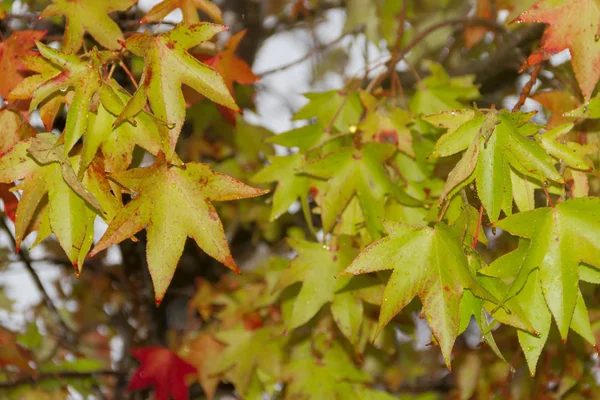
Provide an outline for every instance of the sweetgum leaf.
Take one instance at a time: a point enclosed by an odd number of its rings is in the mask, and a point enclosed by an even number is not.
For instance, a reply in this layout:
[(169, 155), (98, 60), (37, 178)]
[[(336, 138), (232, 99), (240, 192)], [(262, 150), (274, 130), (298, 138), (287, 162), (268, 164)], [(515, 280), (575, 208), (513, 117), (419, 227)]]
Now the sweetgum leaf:
[[(314, 317), (325, 304), (333, 302), (331, 310), (335, 320), (340, 322), (342, 332), (347, 335), (350, 340), (356, 342), (362, 316), (362, 307), (348, 307), (353, 305), (351, 299), (346, 298), (346, 293), (336, 293), (348, 284), (350, 277), (335, 277), (348, 266), (357, 253), (357, 249), (353, 247), (352, 239), (347, 236), (341, 236), (328, 246), (322, 244), (300, 240), (288, 239), (288, 243), (299, 254), (291, 263), (288, 269), (284, 270), (277, 285), (279, 290), (298, 282), (302, 282), (302, 287), (295, 300), (291, 318), (287, 323), (286, 328), (290, 331), (304, 324)], [(353, 315), (360, 310), (360, 315)], [(353, 322), (358, 319), (358, 323)]]
[[(538, 126), (527, 122), (532, 114), (512, 113), (505, 111), (492, 111), (485, 115), (478, 112), (474, 114), (468, 111), (463, 113), (463, 117), (473, 115), (472, 119), (468, 120), (457, 127), (454, 122), (448, 124), (449, 131), (439, 139), (432, 154), (433, 157), (452, 155), (466, 148), (466, 152), (449, 175), (440, 197), (440, 204), (475, 179), (478, 195), (490, 219), (497, 220), (502, 210), (508, 215), (512, 214), (513, 188), (518, 182), (513, 181), (512, 171), (542, 181), (551, 180), (562, 183), (563, 179), (554, 167), (552, 159), (542, 146), (526, 137), (537, 132)], [(446, 126), (447, 114), (441, 114), (439, 118), (435, 115), (423, 117), (429, 122), (435, 125)], [(554, 148), (563, 149), (553, 142), (549, 142)]]
[(361, 116), (363, 109), (358, 93), (354, 92), (346, 94), (342, 94), (335, 90), (324, 92), (306, 93), (304, 96), (310, 101), (294, 115), (293, 120), (299, 120), (316, 118), (318, 124), (323, 128), (330, 126), (334, 128), (339, 132), (348, 132), (349, 128), (357, 124)]
[(127, 391), (138, 390), (146, 388), (150, 386), (154, 389), (154, 398), (157, 400), (168, 400), (172, 398), (176, 400), (188, 400), (188, 388), (185, 378), (188, 375), (196, 373), (196, 368), (180, 358), (180, 357), (167, 348), (154, 346), (144, 348), (132, 349), (131, 354), (141, 363), (140, 367), (136, 370), (127, 387)]
[(66, 20), (63, 48), (64, 52), (75, 53), (82, 47), (84, 34), (86, 31), (101, 45), (105, 48), (113, 50), (119, 50), (119, 42), (124, 39), (123, 35), (117, 24), (111, 19), (108, 13), (115, 11), (123, 11), (127, 9), (137, 2), (136, 0), (104, 0), (100, 1), (88, 0), (52, 0), (52, 4), (48, 5), (40, 15), (40, 18), (45, 18), (57, 16), (64, 16)]
[(191, 237), (209, 255), (233, 270), (237, 272), (238, 268), (230, 253), (222, 224), (211, 201), (224, 201), (258, 196), (266, 192), (247, 186), (241, 182), (224, 174), (213, 172), (206, 163), (188, 163), (183, 167), (171, 166), (166, 163), (164, 157), (158, 157), (151, 167), (128, 170), (112, 175), (112, 179), (135, 193), (134, 198), (114, 218), (103, 236), (90, 254), (90, 257), (112, 245), (129, 238), (144, 228), (147, 230), (147, 260), (155, 291), (156, 302), (161, 301), (171, 280), (182, 252), (187, 237)]
[(72, 90), (74, 94), (69, 106), (64, 133), (64, 156), (66, 157), (75, 144), (83, 135), (87, 128), (87, 120), (91, 107), (92, 96), (96, 93), (103, 83), (101, 67), (115, 56), (112, 52), (103, 51), (99, 52), (94, 48), (90, 53), (90, 60), (82, 60), (77, 56), (56, 50), (37, 41), (37, 46), (42, 56), (53, 64), (58, 67), (57, 74), (49, 76), (45, 80), (40, 81), (41, 76), (33, 76), (20, 83), (11, 94), (11, 98), (22, 98), (31, 97), (30, 112), (44, 101), (49, 99), (57, 93)]
[(206, 396), (209, 400), (213, 398), (218, 385), (221, 379), (218, 375), (212, 374), (210, 370), (217, 360), (225, 347), (222, 343), (218, 342), (213, 336), (207, 333), (203, 333), (187, 340), (182, 350), (183, 359), (195, 367), (197, 371), (198, 380), (203, 389)]
[(283, 350), (288, 339), (282, 335), (281, 330), (274, 327), (265, 327), (250, 331), (241, 328), (225, 331), (220, 331), (216, 336), (217, 340), (227, 345), (212, 370), (213, 374), (225, 374), (234, 384), (239, 393), (246, 394), (252, 378), (258, 368), (272, 376), (279, 376), (284, 355)]
[(391, 269), (393, 270), (385, 289), (377, 330), (377, 334), (417, 295), (423, 304), (423, 311), (435, 337), (439, 343), (447, 366), (450, 368), (451, 351), (459, 331), (460, 314), (459, 305), (464, 289), (468, 289), (477, 296), (496, 302), (498, 301), (482, 287), (474, 278), (470, 270), (460, 242), (453, 231), (443, 223), (439, 223), (433, 228), (422, 226), (411, 226), (396, 222), (386, 221), (384, 226), (390, 235), (375, 242), (362, 251), (349, 267), (343, 273), (354, 275)]
[(16, 31), (0, 43), (0, 76), (2, 76), (2, 80), (0, 80), (0, 96), (7, 97), (10, 92), (24, 79), (27, 68), (22, 63), (19, 59), (23, 56), (32, 54), (31, 48), (35, 45), (35, 42), (42, 39), (47, 31), (24, 30), (22, 31)]
[(355, 399), (357, 394), (355, 387), (352, 383), (369, 383), (371, 380), (368, 374), (356, 367), (339, 343), (335, 341), (332, 346), (321, 359), (315, 357), (309, 350), (295, 355), (290, 362), (286, 364), (282, 372), (283, 380), (287, 382), (285, 399), (313, 399), (320, 400), (343, 399)]
[(541, 48), (533, 52), (526, 61), (526, 65), (531, 66), (540, 62), (563, 50), (568, 49), (571, 55), (573, 70), (585, 99), (589, 100), (594, 89), (600, 77), (600, 42), (596, 39), (600, 32), (600, 5), (594, 0), (540, 0), (517, 18), (514, 22), (532, 22), (548, 24), (541, 41)]
[(551, 155), (557, 159), (562, 161), (569, 167), (580, 170), (589, 171), (593, 170), (593, 163), (586, 155), (598, 149), (584, 146), (574, 142), (565, 142), (563, 137), (572, 130), (574, 124), (563, 124), (541, 134), (536, 135), (536, 138), (542, 147)]
[(135, 119), (118, 122), (117, 118), (131, 97), (115, 80), (103, 83), (98, 92), (101, 101), (97, 110), (88, 112), (87, 127), (82, 152), (81, 169), (85, 169), (94, 158), (99, 148), (105, 158), (105, 167), (107, 172), (118, 172), (127, 169), (131, 162), (135, 145), (140, 146), (152, 154), (156, 155), (161, 151), (166, 152), (168, 148), (167, 128), (159, 125), (151, 116), (144, 112), (138, 113)]
[(557, 324), (562, 338), (566, 340), (569, 327), (572, 325), (573, 314), (576, 308), (581, 267), (582, 262), (598, 268), (600, 264), (600, 198), (581, 198), (568, 200), (551, 208), (546, 207), (513, 215), (494, 223), (495, 226), (521, 237), (531, 239), (529, 250), (509, 293), (516, 293), (530, 274), (539, 269), (539, 280), (542, 292), (548, 307)]
[[(147, 99), (150, 103), (155, 116), (175, 127), (169, 131), (169, 145), (174, 150), (185, 119), (185, 103), (181, 88), (182, 84), (187, 85), (211, 100), (235, 111), (239, 109), (226, 86), (221, 76), (211, 68), (190, 55), (187, 50), (209, 39), (226, 28), (224, 26), (206, 23), (188, 25), (181, 23), (169, 31), (153, 37), (147, 32), (135, 34), (122, 43), (125, 48), (140, 57), (144, 58), (145, 63), (139, 87), (123, 112), (128, 115), (136, 115), (143, 107)], [(172, 154), (167, 154), (167, 159), (171, 158)]]
[(200, 22), (198, 14), (198, 9), (199, 9), (209, 16), (212, 20), (218, 23), (222, 23), (222, 13), (218, 6), (213, 3), (209, 0), (163, 0), (151, 8), (148, 12), (140, 21), (140, 23), (156, 22), (164, 18), (175, 9), (180, 9), (183, 15), (183, 20), (189, 25)]
[(269, 159), (270, 163), (255, 175), (252, 177), (252, 181), (260, 183), (277, 182), (277, 186), (273, 195), (273, 205), (271, 210), (270, 219), (272, 221), (278, 218), (287, 211), (290, 206), (298, 199), (301, 203), (302, 208), (307, 221), (310, 221), (310, 212), (308, 202), (308, 195), (311, 178), (306, 175), (301, 174), (298, 172), (305, 163), (305, 159), (303, 155), (297, 153), (289, 156), (273, 157)]
[[(62, 161), (63, 147), (57, 144), (58, 136), (44, 132), (31, 140), (19, 142), (10, 151), (0, 158), (0, 182), (11, 182), (22, 180), (16, 188), (23, 191), (16, 211), (16, 240), (19, 247), (46, 195), (48, 200), (46, 219), (47, 228), (56, 234), (58, 241), (75, 267), (80, 271), (87, 252), (91, 248), (93, 237), (93, 226), (97, 213), (104, 208), (88, 188), (93, 186), (97, 188), (106, 187), (107, 182), (103, 173), (91, 175), (86, 173), (83, 183), (79, 181), (72, 165), (80, 161), (78, 156)], [(111, 210), (115, 207), (109, 191), (97, 190), (104, 197), (102, 202)], [(103, 218), (110, 218), (105, 213)]]
[(474, 83), (475, 75), (467, 75), (460, 77), (450, 77), (440, 64), (429, 61), (424, 63), (431, 72), (431, 75), (426, 78), (421, 80), (417, 85), (417, 89), (410, 101), (409, 106), (410, 110), (415, 114), (431, 114), (441, 112), (450, 109), (457, 109), (461, 108), (467, 103), (480, 97), (479, 91), (477, 87)]
[(418, 201), (405, 194), (402, 190), (392, 182), (385, 169), (384, 164), (396, 151), (395, 147), (389, 144), (367, 143), (359, 150), (352, 147), (341, 147), (319, 159), (305, 165), (301, 171), (317, 177), (328, 179), (326, 190), (321, 201), (321, 209), (323, 225), (323, 230), (327, 233), (331, 231), (340, 216), (352, 198), (356, 195), (366, 222), (369, 233), (376, 238), (382, 236), (382, 225), (380, 219), (383, 215), (386, 195), (393, 194), (401, 202), (408, 205), (419, 205)]

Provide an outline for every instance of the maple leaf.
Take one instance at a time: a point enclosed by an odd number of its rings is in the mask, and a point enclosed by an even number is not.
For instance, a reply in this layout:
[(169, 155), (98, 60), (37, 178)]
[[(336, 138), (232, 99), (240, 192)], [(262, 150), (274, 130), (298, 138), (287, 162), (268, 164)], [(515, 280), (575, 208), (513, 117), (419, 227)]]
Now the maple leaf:
[(215, 335), (217, 340), (227, 345), (225, 349), (220, 355), (218, 362), (213, 367), (213, 374), (225, 374), (234, 384), (238, 392), (245, 396), (252, 379), (258, 369), (272, 376), (279, 376), (282, 361), (284, 357), (284, 346), (287, 340), (276, 327), (265, 327), (250, 331), (238, 328), (220, 332)]
[(47, 228), (56, 234), (59, 243), (76, 269), (80, 272), (87, 252), (92, 245), (93, 237), (93, 226), (97, 213), (101, 213), (104, 218), (108, 219), (114, 215), (116, 199), (111, 195), (104, 173), (88, 172), (84, 177), (83, 182), (79, 181), (72, 165), (80, 160), (77, 156), (62, 160), (62, 145), (57, 145), (58, 136), (47, 133), (42, 133), (27, 141), (18, 142), (10, 151), (0, 158), (0, 182), (11, 182), (22, 180), (16, 188), (23, 191), (16, 212), (16, 240), (17, 251), (32, 221), (47, 194)]
[(187, 163), (185, 167), (169, 166), (165, 161), (164, 155), (160, 155), (151, 167), (133, 169), (111, 175), (111, 179), (135, 193), (135, 197), (111, 221), (107, 230), (90, 254), (91, 257), (110, 246), (129, 238), (144, 228), (147, 230), (147, 256), (148, 266), (154, 285), (156, 302), (161, 301), (171, 280), (182, 252), (187, 237), (192, 237), (207, 254), (237, 272), (238, 268), (230, 253), (222, 224), (211, 201), (225, 201), (258, 196), (267, 192), (263, 190), (252, 188), (233, 178), (224, 174), (213, 172), (208, 164), (196, 163)]
[[(581, 267), (580, 262), (600, 268), (600, 198), (581, 198), (568, 200), (552, 208), (546, 207), (516, 214), (494, 223), (494, 226), (505, 230), (514, 235), (531, 239), (529, 250), (519, 273), (521, 281), (534, 269), (539, 269), (539, 279), (545, 300), (557, 324), (561, 336), (565, 341), (577, 302), (577, 291), (578, 280), (583, 279), (582, 270), (591, 267)], [(515, 291), (520, 287), (513, 284)]]
[(183, 360), (177, 355), (170, 350), (163, 347), (153, 346), (141, 348), (131, 350), (131, 354), (141, 363), (140, 367), (136, 370), (127, 387), (127, 391), (139, 390), (152, 386), (155, 392), (155, 399), (160, 400), (168, 400), (173, 397), (176, 400), (188, 400), (188, 387), (185, 378), (188, 375), (196, 373), (196, 368)]
[(123, 11), (127, 9), (137, 2), (136, 0), (105, 0), (101, 1), (87, 0), (52, 0), (52, 4), (48, 5), (40, 15), (40, 18), (45, 18), (57, 16), (64, 16), (66, 20), (63, 48), (64, 52), (75, 53), (80, 49), (83, 43), (83, 38), (86, 31), (101, 45), (105, 48), (113, 50), (119, 50), (119, 42), (124, 39), (123, 35), (116, 22), (111, 19), (108, 13), (116, 11)]
[[(447, 132), (439, 139), (430, 157), (448, 156), (466, 150), (462, 158), (448, 176), (444, 189), (440, 195), (440, 204), (475, 179), (478, 196), (482, 202), (490, 219), (496, 220), (502, 210), (508, 215), (512, 214), (513, 191), (519, 182), (514, 179), (514, 171), (520, 174), (532, 177), (542, 182), (549, 180), (563, 183), (563, 178), (557, 172), (552, 159), (539, 144), (526, 138), (538, 132), (538, 126), (527, 122), (533, 114), (501, 112), (492, 111), (488, 115), (467, 110), (442, 113), (423, 117), (427, 121), (437, 126), (449, 128)], [(452, 117), (461, 114), (456, 121), (449, 121)]]
[(46, 33), (46, 31), (25, 30), (12, 33), (10, 37), (0, 43), (0, 76), (2, 76), (2, 80), (0, 80), (0, 96), (5, 97), (24, 79), (27, 68), (21, 63), (20, 59), (22, 56), (34, 54), (31, 50), (37, 40), (41, 40)]
[(395, 147), (389, 144), (367, 143), (359, 150), (352, 147), (341, 147), (315, 161), (308, 163), (303, 167), (302, 172), (321, 178), (328, 179), (326, 190), (321, 199), (321, 209), (323, 225), (323, 229), (326, 233), (330, 232), (338, 219), (354, 195), (357, 197), (370, 234), (374, 237), (381, 237), (382, 226), (379, 218), (383, 216), (386, 195), (393, 194), (400, 201), (408, 205), (419, 205), (418, 201), (405, 194), (402, 190), (391, 181), (385, 169), (384, 164), (396, 151)]
[[(227, 28), (220, 25), (205, 23), (186, 25), (182, 23), (176, 26), (171, 30), (157, 36), (153, 36), (146, 32), (134, 35), (121, 44), (129, 51), (138, 56), (143, 57), (145, 62), (140, 85), (122, 114), (133, 116), (141, 111), (148, 99), (155, 116), (173, 126), (169, 133), (169, 145), (174, 149), (185, 119), (185, 103), (181, 87), (183, 83), (211, 100), (236, 111), (239, 109), (220, 75), (210, 67), (200, 62), (186, 51)], [(168, 153), (167, 158), (172, 156)]]
[(145, 16), (140, 21), (140, 23), (156, 22), (164, 18), (175, 9), (180, 9), (183, 15), (184, 22), (189, 25), (200, 22), (197, 9), (199, 9), (210, 17), (214, 21), (218, 23), (222, 23), (222, 13), (219, 7), (209, 0), (163, 0), (151, 8)]
[(50, 99), (57, 93), (64, 93), (71, 89), (74, 93), (69, 105), (64, 133), (64, 151), (66, 157), (75, 144), (83, 135), (87, 127), (87, 119), (91, 107), (92, 98), (103, 83), (101, 67), (115, 56), (113, 52), (104, 51), (98, 52), (95, 47), (91, 52), (88, 60), (82, 60), (78, 56), (61, 52), (37, 41), (37, 46), (42, 56), (57, 67), (56, 74), (47, 76), (35, 75), (24, 80), (11, 93), (10, 98), (19, 99), (31, 97), (30, 112), (45, 100)]
[(210, 369), (217, 361), (225, 346), (209, 334), (201, 334), (188, 340), (182, 350), (182, 355), (184, 359), (196, 368), (197, 372), (198, 380), (203, 389), (208, 400), (212, 400), (214, 394), (221, 379), (218, 375), (212, 374)]
[(548, 24), (541, 39), (541, 48), (533, 52), (528, 58), (525, 65), (530, 66), (537, 64), (555, 54), (568, 49), (571, 55), (573, 70), (585, 99), (589, 100), (594, 89), (600, 77), (600, 44), (597, 39), (600, 34), (600, 5), (594, 0), (540, 0), (527, 10), (522, 13), (514, 22), (535, 22)]
[(385, 288), (376, 336), (381, 332), (385, 325), (418, 295), (423, 305), (423, 312), (435, 337), (439, 343), (446, 364), (450, 370), (451, 351), (459, 331), (460, 314), (459, 305), (464, 289), (468, 289), (477, 296), (497, 303), (496, 299), (477, 283), (470, 271), (459, 241), (453, 231), (443, 223), (439, 223), (433, 228), (422, 226), (412, 226), (390, 221), (384, 221), (385, 227), (389, 235), (375, 242), (362, 251), (352, 263), (343, 273), (355, 275), (391, 269), (392, 273)]
[(299, 240), (288, 239), (288, 244), (299, 254), (283, 272), (277, 285), (277, 289), (282, 289), (298, 282), (302, 282), (302, 287), (295, 299), (291, 319), (286, 323), (288, 332), (304, 324), (314, 317), (325, 304), (331, 303), (331, 311), (334, 319), (343, 333), (352, 343), (356, 343), (362, 319), (362, 301), (352, 302), (353, 295), (347, 292), (337, 293), (349, 283), (350, 277), (336, 277), (342, 270), (348, 266), (357, 253), (350, 237), (346, 236), (341, 236), (325, 248), (323, 244)]

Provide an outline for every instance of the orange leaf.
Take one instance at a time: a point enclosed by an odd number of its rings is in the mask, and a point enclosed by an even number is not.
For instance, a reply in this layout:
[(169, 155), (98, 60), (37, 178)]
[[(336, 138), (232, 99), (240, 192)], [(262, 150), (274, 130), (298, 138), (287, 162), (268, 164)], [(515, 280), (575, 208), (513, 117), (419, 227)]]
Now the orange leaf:
[(26, 55), (35, 54), (30, 50), (35, 44), (35, 40), (40, 40), (46, 33), (46, 31), (25, 30), (15, 32), (7, 39), (0, 43), (0, 77), (0, 96), (7, 97), (10, 92), (24, 79), (27, 70), (21, 62), (20, 57)]
[(573, 70), (585, 99), (589, 100), (594, 89), (600, 77), (600, 41), (596, 40), (600, 33), (600, 5), (594, 0), (540, 0), (529, 9), (521, 14), (514, 22), (532, 22), (548, 24), (541, 40), (541, 48), (535, 51), (528, 57), (525, 66), (532, 66), (566, 49), (570, 51), (572, 62)]

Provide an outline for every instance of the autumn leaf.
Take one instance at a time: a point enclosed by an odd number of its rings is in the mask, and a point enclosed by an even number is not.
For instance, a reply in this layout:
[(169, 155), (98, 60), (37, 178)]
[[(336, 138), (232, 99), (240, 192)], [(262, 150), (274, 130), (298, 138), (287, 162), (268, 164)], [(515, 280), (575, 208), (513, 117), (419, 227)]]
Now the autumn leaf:
[(88, 60), (81, 59), (77, 56), (56, 50), (37, 41), (37, 46), (43, 57), (49, 61), (56, 67), (56, 74), (47, 76), (41, 75), (35, 75), (25, 79), (11, 93), (10, 98), (21, 99), (31, 97), (30, 112), (43, 102), (50, 99), (58, 93), (64, 93), (72, 90), (74, 94), (69, 106), (64, 133), (64, 152), (66, 157), (75, 144), (84, 134), (87, 128), (87, 120), (92, 104), (92, 98), (103, 84), (103, 78), (101, 72), (101, 67), (115, 56), (114, 52), (91, 50)]
[(450, 370), (451, 351), (459, 331), (460, 314), (459, 305), (464, 289), (468, 289), (478, 296), (495, 302), (495, 298), (479, 285), (470, 272), (466, 258), (462, 250), (460, 241), (455, 237), (455, 233), (443, 223), (439, 223), (433, 228), (422, 226), (412, 226), (386, 220), (385, 227), (389, 235), (375, 242), (362, 251), (352, 264), (345, 269), (344, 274), (351, 274), (355, 275), (391, 269), (393, 271), (385, 288), (376, 335), (417, 295), (423, 304), (423, 312), (439, 344), (447, 366)]
[(196, 368), (197, 372), (198, 380), (204, 391), (207, 399), (211, 400), (222, 377), (211, 373), (211, 368), (217, 361), (225, 346), (208, 333), (204, 333), (189, 339), (182, 348), (182, 356), (187, 362)]
[[(242, 59), (236, 56), (235, 53), (241, 41), (246, 34), (246, 30), (242, 30), (231, 37), (227, 43), (224, 50), (218, 53), (212, 58), (205, 60), (206, 64), (211, 66), (222, 76), (224, 81), (232, 96), (234, 95), (234, 82), (243, 85), (250, 85), (260, 80), (252, 71), (249, 65)], [(228, 121), (232, 121), (235, 126), (235, 119), (234, 110), (223, 107), (219, 105), (219, 110), (225, 117)]]
[(222, 13), (218, 6), (214, 4), (211, 0), (163, 0), (151, 8), (148, 12), (140, 21), (141, 24), (159, 21), (165, 17), (175, 9), (180, 9), (183, 15), (183, 20), (189, 25), (200, 22), (198, 15), (198, 9), (208, 15), (211, 19), (217, 23), (222, 23)]
[(111, 179), (133, 192), (135, 197), (116, 216), (110, 223), (107, 230), (90, 254), (90, 258), (110, 246), (131, 237), (144, 228), (147, 230), (147, 259), (154, 286), (157, 304), (161, 301), (171, 280), (182, 252), (187, 237), (191, 237), (209, 255), (233, 270), (237, 272), (238, 268), (230, 253), (222, 224), (211, 201), (224, 201), (258, 196), (267, 192), (247, 186), (241, 182), (224, 174), (213, 172), (206, 163), (188, 163), (184, 167), (170, 166), (165, 161), (164, 156), (159, 156), (151, 167), (133, 169), (111, 175)]
[(206, 63), (214, 68), (222, 77), (231, 93), (233, 93), (233, 83), (236, 82), (243, 85), (250, 85), (260, 80), (252, 71), (248, 64), (242, 59), (236, 56), (235, 53), (241, 41), (246, 34), (246, 30), (242, 30), (231, 37), (228, 41), (223, 51), (216, 54), (211, 60), (207, 60)]
[(22, 56), (35, 54), (30, 50), (35, 44), (35, 42), (41, 40), (47, 31), (23, 30), (25, 31), (17, 31), (13, 33), (5, 40), (0, 43), (0, 75), (2, 78), (0, 81), (0, 96), (5, 97), (24, 79), (27, 68), (22, 63), (20, 59)]
[[(186, 51), (227, 28), (220, 25), (205, 23), (186, 25), (182, 23), (178, 25), (171, 30), (157, 36), (153, 36), (146, 32), (133, 35), (122, 43), (125, 48), (138, 56), (143, 57), (145, 62), (140, 85), (123, 112), (129, 116), (133, 116), (140, 112), (148, 99), (156, 117), (174, 127), (169, 132), (169, 144), (174, 150), (185, 119), (185, 103), (181, 88), (182, 84), (187, 85), (216, 103), (223, 105), (236, 111), (239, 109), (226, 86), (221, 76), (210, 67), (200, 62)], [(167, 153), (167, 158), (170, 159), (171, 155)]]
[(131, 97), (115, 80), (103, 83), (98, 92), (101, 101), (96, 110), (88, 113), (86, 130), (81, 159), (81, 169), (85, 169), (95, 157), (100, 148), (105, 160), (104, 165), (107, 172), (113, 173), (125, 170), (131, 163), (135, 146), (143, 148), (153, 155), (157, 155), (161, 151), (166, 152), (168, 148), (166, 127), (161, 125), (144, 111), (138, 113), (133, 120), (118, 121), (118, 117)]
[(127, 391), (133, 391), (151, 387), (155, 390), (155, 400), (168, 400), (172, 398), (175, 400), (185, 400), (189, 399), (188, 388), (185, 378), (188, 375), (196, 373), (196, 368), (183, 360), (169, 349), (162, 347), (154, 346), (135, 349), (131, 349), (131, 354), (141, 363), (140, 367), (135, 371), (127, 387)]
[(530, 66), (537, 64), (563, 50), (568, 49), (571, 55), (573, 70), (586, 101), (590, 99), (592, 93), (600, 77), (600, 43), (597, 39), (600, 34), (600, 5), (594, 0), (540, 0), (529, 9), (523, 12), (514, 22), (529, 22), (544, 23), (548, 25), (545, 30), (541, 42), (541, 48), (533, 52), (528, 58), (525, 65)]
[(572, 122), (575, 118), (565, 114), (570, 111), (576, 109), (579, 103), (572, 93), (564, 90), (552, 90), (550, 91), (541, 91), (537, 92), (531, 96), (532, 99), (540, 103), (550, 114), (546, 126), (547, 129), (551, 129), (566, 123)]
[(105, 48), (113, 50), (119, 50), (119, 42), (124, 39), (123, 35), (116, 22), (111, 19), (108, 13), (116, 11), (124, 11), (136, 3), (136, 0), (104, 0), (100, 1), (86, 0), (52, 0), (52, 4), (48, 5), (40, 15), (40, 18), (47, 18), (57, 16), (64, 16), (66, 20), (64, 37), (63, 50), (68, 53), (75, 53), (80, 49), (83, 43), (84, 34), (86, 31), (101, 45)]
[[(505, 230), (514, 235), (531, 239), (531, 244), (527, 256), (519, 273), (522, 283), (532, 270), (539, 269), (539, 279), (545, 300), (557, 324), (562, 338), (566, 340), (577, 301), (577, 287), (580, 279), (585, 280), (594, 269), (590, 266), (600, 267), (600, 199), (596, 198), (571, 199), (557, 205), (553, 208), (547, 207), (519, 213), (494, 223), (494, 226)], [(515, 291), (520, 287), (513, 284)], [(586, 262), (589, 266), (579, 265)]]
[(22, 180), (15, 189), (22, 190), (16, 213), (16, 241), (18, 250), (35, 216), (43, 206), (47, 194), (47, 228), (55, 233), (61, 246), (76, 269), (80, 272), (87, 252), (92, 246), (94, 221), (98, 213), (108, 220), (114, 213), (116, 206), (116, 200), (110, 193), (104, 173), (86, 173), (81, 183), (72, 166), (80, 161), (77, 155), (66, 160), (62, 159), (63, 146), (57, 144), (58, 136), (44, 132), (31, 140), (19, 142), (10, 151), (0, 158), (0, 182), (8, 183)]

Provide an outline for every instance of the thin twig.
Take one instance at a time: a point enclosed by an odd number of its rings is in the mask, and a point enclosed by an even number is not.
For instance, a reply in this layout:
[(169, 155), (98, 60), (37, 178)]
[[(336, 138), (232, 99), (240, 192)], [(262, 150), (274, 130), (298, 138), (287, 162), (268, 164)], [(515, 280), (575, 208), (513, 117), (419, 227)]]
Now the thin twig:
[(313, 47), (313, 49), (303, 56), (296, 60), (269, 70), (264, 71), (255, 75), (262, 77), (285, 70), (303, 62), (309, 59), (316, 54), (336, 45), (342, 41), (346, 36), (350, 35), (354, 35), (364, 31), (364, 26), (360, 25), (351, 31), (344, 33), (337, 38), (323, 45)]
[(87, 379), (102, 376), (111, 376), (118, 377), (127, 375), (126, 371), (106, 370), (97, 370), (95, 371), (84, 372), (76, 371), (58, 371), (54, 372), (40, 373), (35, 376), (30, 376), (24, 377), (10, 381), (0, 382), (0, 389), (11, 389), (21, 385), (32, 384), (36, 384), (43, 381), (52, 380), (79, 379)]
[(432, 25), (419, 33), (400, 51), (391, 57), (387, 64), (386, 70), (381, 74), (373, 79), (368, 86), (368, 90), (372, 92), (372, 91), (380, 86), (386, 78), (390, 75), (397, 65), (407, 54), (411, 50), (430, 34), (438, 29), (454, 25), (479, 25), (491, 27), (495, 29), (502, 30), (504, 28), (495, 22), (486, 19), (476, 18), (457, 18), (455, 19), (448, 19)]
[[(68, 343), (72, 343), (74, 338), (71, 330), (62, 318), (59, 312), (44, 286), (39, 276), (33, 267), (31, 257), (26, 249), (20, 248), (17, 253), (42, 296), (47, 307), (60, 327), (60, 336)], [(9, 236), (14, 248), (17, 249), (17, 246), (15, 237), (3, 218), (0, 218), (0, 225), (2, 228)]]
[(512, 110), (512, 112), (516, 112), (520, 110), (520, 109), (524, 104), (530, 93), (537, 79), (537, 76), (540, 71), (542, 67), (542, 63), (537, 63), (534, 67), (529, 80), (523, 88), (517, 103), (515, 105)]

